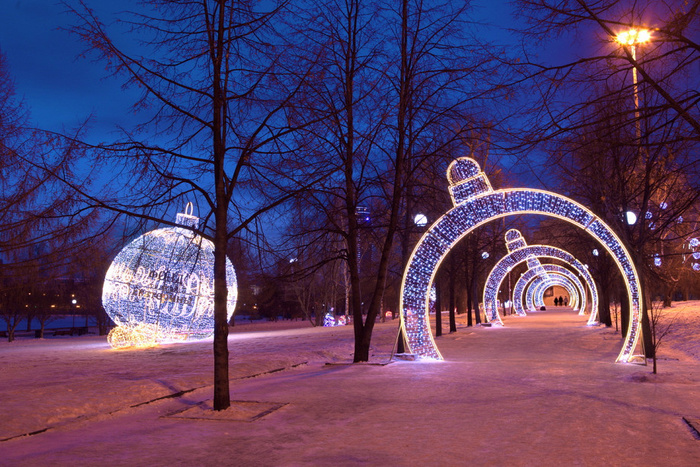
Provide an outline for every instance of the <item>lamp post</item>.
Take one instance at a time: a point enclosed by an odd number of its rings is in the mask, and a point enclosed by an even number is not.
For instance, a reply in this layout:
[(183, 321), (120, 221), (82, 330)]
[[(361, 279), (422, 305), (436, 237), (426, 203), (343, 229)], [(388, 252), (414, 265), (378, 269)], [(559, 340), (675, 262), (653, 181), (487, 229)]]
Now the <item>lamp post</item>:
[(635, 111), (636, 138), (639, 141), (641, 137), (639, 114), (639, 108), (638, 85), (636, 58), (636, 47), (650, 41), (651, 37), (651, 32), (647, 29), (643, 29), (632, 28), (632, 29), (619, 33), (615, 38), (616, 41), (624, 47), (629, 46), (633, 62), (632, 74), (633, 78), (633, 88)]

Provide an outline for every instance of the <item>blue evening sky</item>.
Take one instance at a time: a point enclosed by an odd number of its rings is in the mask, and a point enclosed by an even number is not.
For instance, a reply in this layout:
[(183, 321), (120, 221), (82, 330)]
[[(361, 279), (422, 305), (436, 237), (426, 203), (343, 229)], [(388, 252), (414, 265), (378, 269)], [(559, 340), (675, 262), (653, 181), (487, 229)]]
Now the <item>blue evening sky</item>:
[[(11, 74), (14, 79), (17, 93), (29, 107), (34, 125), (41, 128), (55, 130), (70, 129), (92, 114), (92, 126), (99, 132), (105, 131), (117, 124), (127, 124), (133, 117), (128, 106), (133, 102), (135, 94), (127, 94), (121, 89), (119, 80), (108, 77), (103, 64), (77, 56), (85, 49), (77, 38), (61, 28), (68, 27), (73, 20), (60, 2), (53, 0), (3, 0), (2, 14), (0, 14), (0, 47), (8, 62)], [(500, 40), (501, 34), (497, 30), (510, 22), (510, 7), (507, 0), (478, 0), (472, 4), (478, 7), (473, 16), (492, 23), (491, 34)], [(115, 14), (136, 5), (137, 0), (86, 0), (103, 22), (109, 26)]]
[[(92, 126), (99, 131), (105, 131), (118, 123), (126, 123), (130, 114), (129, 107), (134, 95), (125, 96), (118, 80), (107, 77), (103, 64), (77, 57), (85, 49), (77, 38), (61, 28), (69, 25), (71, 20), (63, 5), (53, 0), (3, 0), (2, 14), (0, 14), (0, 49), (6, 57), (11, 75), (14, 80), (17, 94), (29, 107), (34, 125), (41, 128), (59, 131), (73, 127), (93, 114)], [(135, 0), (119, 1), (99, 0), (90, 3), (106, 24), (115, 12), (128, 8)]]

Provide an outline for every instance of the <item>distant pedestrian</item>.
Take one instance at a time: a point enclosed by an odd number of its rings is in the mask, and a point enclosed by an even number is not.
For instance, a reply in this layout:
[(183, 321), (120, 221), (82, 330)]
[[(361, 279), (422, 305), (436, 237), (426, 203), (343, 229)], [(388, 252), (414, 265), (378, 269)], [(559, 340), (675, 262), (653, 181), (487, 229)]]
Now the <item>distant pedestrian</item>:
[(555, 306), (559, 306), (559, 302), (557, 297), (555, 297), (554, 300), (554, 304)]
[(564, 300), (564, 306), (568, 306), (568, 297), (565, 297)]
[(562, 306), (564, 302), (563, 301), (563, 297), (561, 296), (559, 296), (559, 306)]

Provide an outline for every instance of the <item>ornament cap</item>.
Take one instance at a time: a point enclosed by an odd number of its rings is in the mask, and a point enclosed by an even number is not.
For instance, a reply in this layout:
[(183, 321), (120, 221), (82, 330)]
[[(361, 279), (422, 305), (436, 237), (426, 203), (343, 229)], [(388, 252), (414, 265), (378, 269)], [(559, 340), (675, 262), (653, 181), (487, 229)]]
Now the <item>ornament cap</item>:
[(184, 213), (177, 213), (176, 218), (176, 223), (184, 226), (193, 228), (197, 228), (199, 223), (199, 217), (192, 215), (193, 210), (193, 206), (192, 202), (187, 202)]
[(449, 189), (451, 195), (455, 206), (464, 202), (480, 194), (493, 191), (489, 181), (477, 162), (473, 159), (466, 157), (462, 157), (453, 161), (449, 166), (447, 170), (447, 179), (450, 184)]

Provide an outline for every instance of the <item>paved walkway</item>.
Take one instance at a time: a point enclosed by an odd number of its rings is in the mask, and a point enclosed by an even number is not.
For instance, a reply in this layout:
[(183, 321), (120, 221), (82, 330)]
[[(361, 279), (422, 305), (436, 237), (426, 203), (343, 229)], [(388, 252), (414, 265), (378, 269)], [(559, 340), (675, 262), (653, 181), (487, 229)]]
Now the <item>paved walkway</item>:
[(96, 464), (104, 461), (112, 465), (357, 465), (592, 465), (700, 466), (700, 440), (696, 439), (682, 417), (700, 420), (700, 366), (695, 361), (667, 359), (660, 362), (660, 375), (652, 376), (650, 367), (613, 363), (623, 341), (610, 329), (585, 327), (585, 319), (565, 308), (521, 317), (507, 317), (503, 328), (465, 328), (437, 340), (446, 362), (397, 362), (386, 365), (310, 365), (238, 382), (231, 388), (237, 403), (238, 422), (233, 415), (210, 421), (211, 412), (200, 410), (194, 405), (210, 396), (210, 390), (198, 390), (178, 398), (91, 419), (44, 434), (0, 444), (0, 465), (37, 465)]

